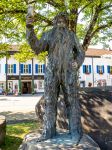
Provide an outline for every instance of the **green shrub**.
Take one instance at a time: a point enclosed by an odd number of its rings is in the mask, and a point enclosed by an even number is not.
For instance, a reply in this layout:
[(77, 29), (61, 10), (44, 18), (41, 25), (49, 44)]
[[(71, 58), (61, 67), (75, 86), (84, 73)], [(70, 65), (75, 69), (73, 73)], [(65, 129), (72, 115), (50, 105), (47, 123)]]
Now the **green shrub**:
[(27, 123), (20, 123), (7, 125), (6, 132), (6, 134), (5, 145), (2, 145), (0, 148), (2, 148), (2, 150), (17, 150), (22, 142), (23, 141), (23, 137), (28, 133), (33, 131), (39, 128), (39, 125), (35, 122), (29, 122)]

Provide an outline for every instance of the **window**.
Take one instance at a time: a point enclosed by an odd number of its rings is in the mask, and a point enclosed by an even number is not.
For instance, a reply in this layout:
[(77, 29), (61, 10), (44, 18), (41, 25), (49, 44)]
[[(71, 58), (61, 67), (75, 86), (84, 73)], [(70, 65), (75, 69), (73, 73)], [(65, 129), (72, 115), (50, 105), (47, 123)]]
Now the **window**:
[(26, 74), (31, 73), (31, 64), (20, 64), (20, 67), (21, 73), (25, 73)]
[(0, 82), (0, 89), (1, 87), (4, 91), (5, 87), (5, 83)]
[(83, 73), (88, 74), (92, 73), (91, 72), (91, 65), (83, 65)]
[(27, 73), (25, 74), (29, 73), (28, 70), (28, 65), (25, 64), (24, 67), (24, 73)]
[(40, 64), (38, 66), (38, 73), (43, 73), (43, 66), (44, 65)]
[(101, 66), (97, 65), (97, 73), (102, 74), (104, 73), (104, 66), (103, 65)]
[(112, 66), (107, 66), (107, 72), (110, 74), (112, 74)]
[(9, 75), (11, 73), (13, 73), (13, 64), (8, 64), (8, 71)]
[(12, 82), (8, 82), (8, 93), (12, 93), (13, 91), (12, 86), (13, 88)]
[(8, 64), (6, 65), (5, 63), (5, 74), (7, 70), (7, 73), (12, 74), (12, 73), (16, 73), (16, 64)]
[(15, 91), (17, 88), (18, 90), (18, 85), (16, 83), (14, 86)]
[(34, 87), (35, 88), (37, 88), (37, 84), (35, 82)]
[(38, 89), (44, 89), (44, 81), (42, 80), (40, 81), (38, 81)]
[(41, 74), (45, 73), (45, 64), (35, 64), (35, 73), (37, 73)]

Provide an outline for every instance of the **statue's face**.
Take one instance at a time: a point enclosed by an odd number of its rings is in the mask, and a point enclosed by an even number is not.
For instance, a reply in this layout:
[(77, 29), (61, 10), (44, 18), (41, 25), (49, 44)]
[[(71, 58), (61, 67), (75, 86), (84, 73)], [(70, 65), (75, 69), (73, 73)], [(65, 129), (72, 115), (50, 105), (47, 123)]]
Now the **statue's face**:
[(64, 18), (58, 18), (57, 22), (57, 26), (60, 27), (66, 27), (67, 25)]
[(62, 13), (58, 14), (58, 15), (54, 17), (53, 23), (54, 27), (65, 28), (65, 27), (68, 28), (69, 26), (69, 20), (66, 14), (65, 13)]

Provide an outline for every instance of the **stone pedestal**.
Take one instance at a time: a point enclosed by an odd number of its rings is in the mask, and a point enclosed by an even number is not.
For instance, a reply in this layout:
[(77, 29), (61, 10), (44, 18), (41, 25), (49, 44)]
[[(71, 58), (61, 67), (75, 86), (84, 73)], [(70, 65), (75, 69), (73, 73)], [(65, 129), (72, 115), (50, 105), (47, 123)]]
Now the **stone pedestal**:
[(108, 141), (106, 144), (106, 146), (107, 150), (111, 150), (112, 148), (112, 141)]
[(38, 139), (36, 138), (40, 136), (38, 133), (31, 133), (27, 135), (26, 136), (23, 142), (23, 143), (19, 148), (19, 150), (100, 150), (99, 146), (91, 139), (88, 135), (84, 134), (80, 141), (78, 145), (76, 146), (70, 135), (71, 134), (60, 134), (51, 139), (46, 140), (46, 141), (39, 142), (35, 141)]
[(5, 143), (6, 129), (6, 121), (5, 116), (0, 116), (0, 145), (1, 145)]

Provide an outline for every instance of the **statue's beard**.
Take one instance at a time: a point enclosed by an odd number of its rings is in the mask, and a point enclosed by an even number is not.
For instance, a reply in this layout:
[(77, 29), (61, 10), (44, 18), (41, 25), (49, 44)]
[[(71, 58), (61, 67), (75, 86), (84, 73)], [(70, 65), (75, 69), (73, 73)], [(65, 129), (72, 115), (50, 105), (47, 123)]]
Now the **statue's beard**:
[(56, 38), (60, 40), (63, 40), (61, 39), (66, 38), (67, 34), (67, 30), (66, 27), (61, 26), (57, 26), (55, 32)]
[(60, 43), (64, 43), (65, 40), (68, 39), (68, 31), (66, 27), (59, 26), (55, 26), (52, 33), (52, 38), (51, 36), (52, 40), (51, 38), (52, 43), (52, 47), (54, 47), (54, 45), (58, 45)]
[(56, 29), (62, 30), (67, 28), (68, 27), (64, 24), (58, 24), (53, 27)]

